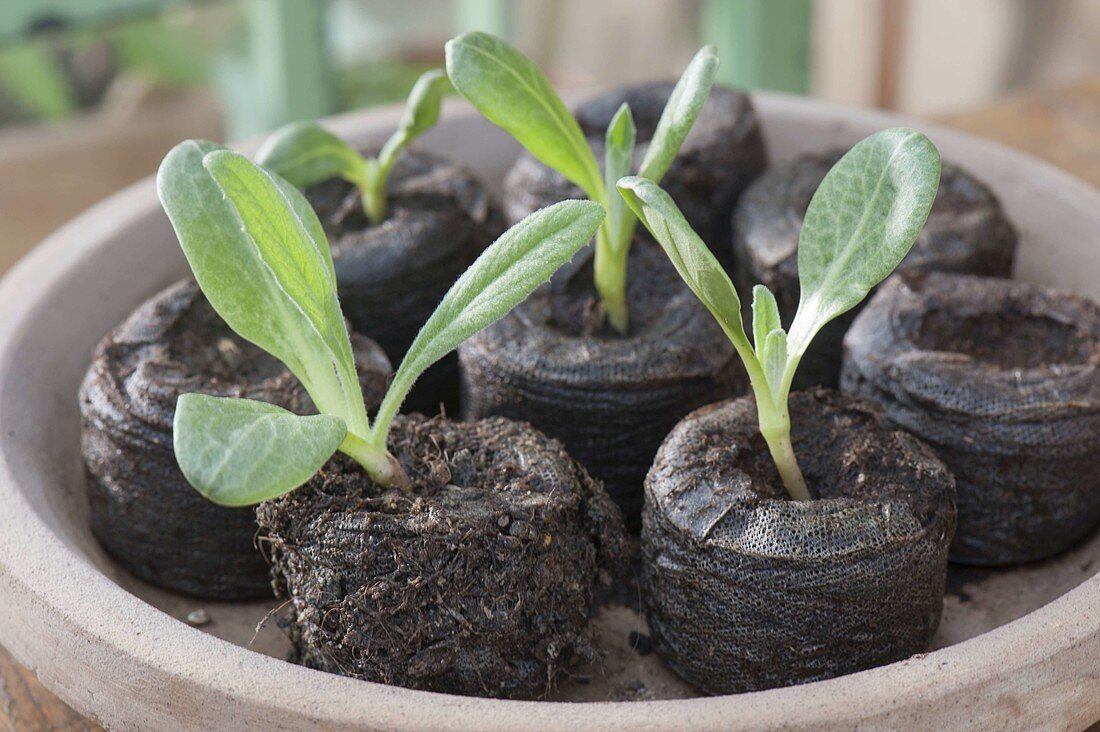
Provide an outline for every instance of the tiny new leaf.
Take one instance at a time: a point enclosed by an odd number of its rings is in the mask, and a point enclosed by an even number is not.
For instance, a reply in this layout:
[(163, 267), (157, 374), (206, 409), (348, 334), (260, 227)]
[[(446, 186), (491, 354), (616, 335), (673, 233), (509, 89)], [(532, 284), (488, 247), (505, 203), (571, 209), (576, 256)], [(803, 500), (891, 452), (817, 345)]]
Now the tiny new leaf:
[(753, 344), (759, 358), (761, 356), (767, 335), (774, 330), (782, 328), (778, 305), (773, 294), (766, 286), (758, 284), (754, 286), (752, 291), (753, 297), (751, 306), (752, 312)]
[(391, 167), (398, 152), (412, 140), (430, 130), (438, 122), (443, 98), (450, 88), (450, 82), (442, 69), (434, 69), (424, 73), (418, 78), (409, 95), (397, 131), (389, 138), (379, 154), (380, 166), (387, 170)]
[[(605, 161), (605, 186), (607, 191), (614, 192), (617, 180), (630, 174), (636, 138), (636, 129), (629, 106), (624, 102), (614, 116), (606, 132)], [(612, 234), (610, 242), (614, 248), (619, 249), (629, 244), (629, 238), (625, 235), (628, 228), (632, 235), (633, 229), (630, 219), (630, 213), (620, 195), (609, 195), (607, 209), (607, 225)]]
[(173, 430), (175, 455), (182, 471), (189, 483), (212, 502), (227, 506), (242, 506), (255, 504), (293, 490), (311, 478), (332, 455), (345, 437), (346, 429), (342, 419), (327, 415), (299, 416), (277, 406), (246, 399), (220, 398), (197, 394), (182, 394), (177, 401)]

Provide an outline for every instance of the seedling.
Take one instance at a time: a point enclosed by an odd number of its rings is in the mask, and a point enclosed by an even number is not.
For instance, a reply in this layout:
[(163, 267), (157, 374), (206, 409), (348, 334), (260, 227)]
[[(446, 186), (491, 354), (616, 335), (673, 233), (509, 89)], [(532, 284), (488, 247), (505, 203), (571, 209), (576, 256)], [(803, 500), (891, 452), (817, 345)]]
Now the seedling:
[(338, 450), (354, 458), (377, 484), (409, 489), (409, 477), (387, 449), (387, 438), (394, 416), (418, 376), (471, 335), (503, 316), (588, 242), (605, 216), (601, 206), (587, 201), (564, 202), (536, 212), (510, 229), (488, 248), (454, 284), (412, 343), (372, 421), (368, 418), (340, 305), (331, 255), (319, 221), (300, 191), (241, 155), (202, 141), (185, 141), (171, 151), (160, 167), (157, 190), (195, 277), (211, 305), (236, 333), (279, 359), (301, 381), (320, 413), (304, 417), (259, 401), (185, 394), (178, 397), (174, 425), (174, 450), (184, 476), (202, 494), (220, 505), (249, 505), (278, 496), (304, 483)]
[(312, 121), (289, 124), (274, 133), (265, 143), (257, 154), (257, 162), (299, 188), (305, 188), (335, 177), (343, 178), (360, 189), (365, 215), (373, 225), (385, 219), (388, 178), (399, 153), (414, 139), (432, 128), (438, 121), (442, 99), (450, 85), (442, 70), (436, 69), (421, 74), (409, 95), (404, 113), (397, 130), (383, 146), (377, 158), (366, 158), (338, 137)]
[(684, 280), (721, 325), (744, 364), (756, 399), (759, 426), (787, 491), (795, 501), (811, 498), (791, 444), (788, 397), (795, 371), (810, 342), (825, 324), (854, 307), (896, 268), (909, 251), (928, 216), (939, 184), (940, 160), (936, 147), (923, 135), (910, 129), (896, 128), (879, 132), (858, 143), (833, 166), (818, 188), (807, 209), (798, 244), (800, 302), (789, 331), (783, 330), (775, 297), (765, 285), (753, 287), (752, 314), (753, 341), (750, 345), (741, 318), (741, 302), (728, 276), (665, 191), (652, 181), (639, 177), (625, 177), (617, 182), (624, 199), (660, 244)]
[[(627, 103), (619, 107), (606, 132), (606, 147), (603, 173), (576, 119), (534, 63), (503, 40), (482, 32), (469, 32), (446, 43), (446, 66), (452, 85), (488, 119), (507, 131), (537, 159), (582, 189), (590, 200), (601, 204), (608, 214), (596, 236), (594, 280), (610, 324), (622, 334), (628, 330), (628, 309), (625, 301), (627, 258), (637, 221), (614, 191), (615, 182), (630, 172), (636, 135), (632, 114)], [(698, 51), (671, 93), (637, 174), (658, 183), (671, 164), (708, 98), (718, 66), (716, 50), (710, 45)]]

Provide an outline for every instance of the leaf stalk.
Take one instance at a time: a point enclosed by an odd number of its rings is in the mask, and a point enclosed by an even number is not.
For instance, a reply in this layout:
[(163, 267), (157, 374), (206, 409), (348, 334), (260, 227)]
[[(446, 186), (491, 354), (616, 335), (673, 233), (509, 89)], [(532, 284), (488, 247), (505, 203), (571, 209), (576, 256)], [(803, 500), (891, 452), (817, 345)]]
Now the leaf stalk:
[(379, 446), (363, 440), (349, 432), (337, 450), (346, 454), (360, 464), (371, 478), (379, 485), (395, 487), (407, 493), (412, 493), (412, 483), (406, 472), (394, 456), (390, 454), (384, 445)]
[(624, 247), (618, 253), (612, 245), (613, 237), (607, 225), (609, 219), (605, 219), (605, 224), (597, 231), (594, 265), (594, 280), (597, 291), (601, 299), (608, 321), (617, 332), (626, 335), (629, 325), (629, 312), (626, 302), (626, 256), (628, 249)]

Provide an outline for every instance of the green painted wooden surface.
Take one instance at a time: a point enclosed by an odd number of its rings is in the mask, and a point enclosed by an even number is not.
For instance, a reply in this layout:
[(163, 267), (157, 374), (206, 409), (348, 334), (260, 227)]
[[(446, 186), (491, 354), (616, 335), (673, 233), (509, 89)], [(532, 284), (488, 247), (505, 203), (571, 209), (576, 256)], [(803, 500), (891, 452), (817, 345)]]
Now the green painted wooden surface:
[(706, 0), (702, 8), (701, 21), (701, 35), (704, 42), (716, 44), (722, 61), (719, 71), (719, 81), (734, 86), (752, 89), (766, 89), (805, 94), (809, 89), (809, 56), (811, 0)]
[(456, 32), (462, 32), (476, 30), (487, 32), (505, 38), (509, 37), (511, 29), (513, 4), (507, 0), (453, 0), (454, 6), (454, 22)]
[(42, 24), (57, 21), (75, 27), (94, 25), (125, 19), (138, 14), (154, 13), (165, 7), (180, 4), (187, 0), (1, 0), (0, 5), (0, 41), (9, 41), (24, 36)]
[(288, 122), (325, 116), (335, 110), (335, 89), (324, 40), (324, 20), (327, 3), (320, 0), (247, 0), (246, 13), (248, 24), (247, 48), (243, 56), (225, 58), (218, 66), (221, 95), (226, 108), (229, 137), (236, 139), (268, 131)]

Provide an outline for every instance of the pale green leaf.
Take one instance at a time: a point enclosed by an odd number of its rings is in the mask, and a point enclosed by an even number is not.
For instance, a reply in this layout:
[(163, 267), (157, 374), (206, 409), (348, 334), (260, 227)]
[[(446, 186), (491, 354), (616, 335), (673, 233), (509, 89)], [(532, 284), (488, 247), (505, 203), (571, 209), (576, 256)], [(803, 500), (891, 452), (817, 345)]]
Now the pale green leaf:
[(716, 48), (708, 45), (698, 51), (675, 86), (664, 109), (639, 170), (639, 175), (658, 183), (671, 164), (702, 110), (713, 86), (719, 63)]
[(855, 306), (902, 262), (925, 222), (935, 198), (940, 176), (940, 157), (934, 145), (922, 134), (911, 129), (895, 128), (876, 133), (858, 143), (834, 165), (819, 186), (808, 207), (799, 239), (798, 261), (801, 292), (799, 308), (790, 330), (789, 349), (800, 356), (823, 325)]
[(741, 321), (739, 297), (727, 274), (706, 245), (691, 227), (669, 195), (653, 181), (639, 176), (622, 178), (618, 183), (618, 189), (626, 202), (664, 250), (683, 280), (715, 317), (743, 358), (754, 357)]
[(338, 176), (357, 185), (364, 179), (364, 160), (358, 152), (338, 137), (314, 122), (297, 122), (284, 126), (269, 137), (258, 152), (256, 158), (259, 164), (299, 188), (305, 188)]
[(289, 492), (309, 480), (333, 454), (346, 435), (346, 427), (341, 419), (327, 415), (299, 416), (279, 407), (253, 400), (212, 397), (198, 394), (183, 394), (177, 401), (173, 430), (174, 449), (177, 461), (187, 481), (207, 499), (224, 506), (243, 506), (256, 504)]
[(577, 122), (543, 74), (532, 61), (501, 39), (482, 32), (468, 32), (446, 43), (446, 69), (454, 88), (488, 119), (508, 132), (535, 157), (583, 189), (592, 200), (603, 202), (605, 193), (598, 164)]
[(603, 207), (591, 201), (569, 200), (536, 211), (514, 225), (484, 251), (448, 291), (435, 311), (425, 324), (408, 350), (379, 411), (375, 426), (375, 434), (384, 437), (390, 420), (417, 378), (430, 366), (477, 332), (504, 316), (565, 263), (592, 238), (605, 216)]
[(787, 335), (782, 329), (777, 328), (766, 334), (758, 351), (760, 363), (773, 395), (785, 396), (784, 381), (788, 359), (787, 346)]
[(758, 284), (753, 287), (752, 316), (753, 342), (757, 355), (761, 357), (765, 339), (770, 332), (776, 329), (781, 329), (782, 325), (777, 303), (773, 293), (764, 285)]
[(629, 106), (624, 102), (614, 116), (606, 132), (604, 179), (606, 189), (609, 193), (607, 210), (608, 214), (607, 224), (612, 234), (610, 242), (617, 249), (628, 244), (630, 238), (625, 231), (629, 228), (631, 236), (634, 228), (631, 212), (615, 190), (616, 183), (620, 178), (630, 174), (636, 137), (636, 129)]
[(396, 132), (388, 139), (379, 156), (380, 165), (386, 171), (390, 168), (398, 152), (414, 139), (431, 129), (439, 119), (443, 97), (450, 88), (450, 83), (442, 69), (432, 69), (419, 76), (407, 100), (403, 115)]
[(300, 193), (284, 181), (255, 166), (242, 155), (219, 149), (210, 143), (187, 141), (172, 149), (158, 171), (158, 193), (198, 283), (213, 307), (233, 330), (280, 360), (300, 379), (320, 411), (343, 418), (355, 433), (366, 434), (368, 425), (344, 321), (337, 300), (331, 257), (318, 220)]

